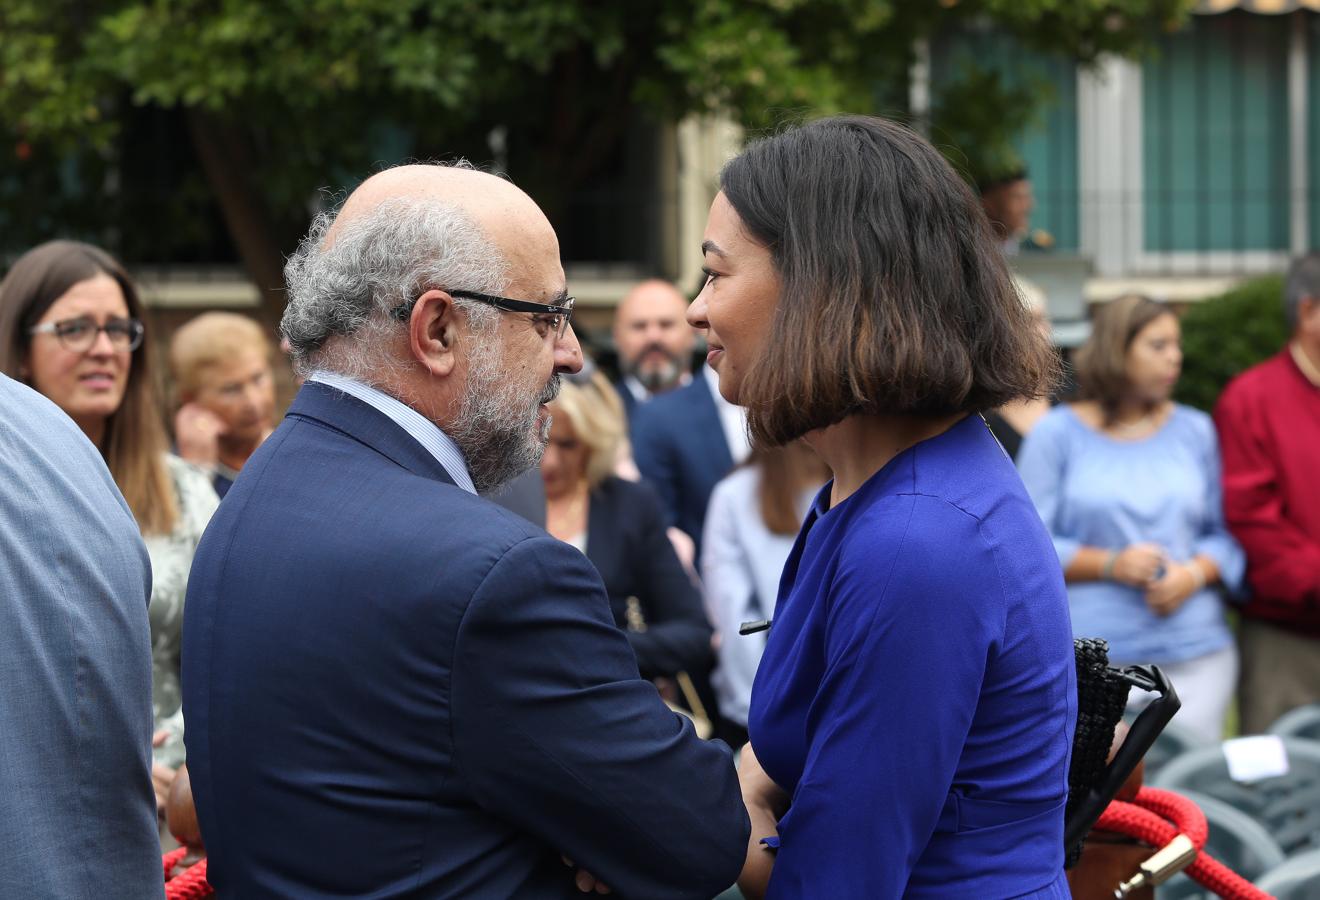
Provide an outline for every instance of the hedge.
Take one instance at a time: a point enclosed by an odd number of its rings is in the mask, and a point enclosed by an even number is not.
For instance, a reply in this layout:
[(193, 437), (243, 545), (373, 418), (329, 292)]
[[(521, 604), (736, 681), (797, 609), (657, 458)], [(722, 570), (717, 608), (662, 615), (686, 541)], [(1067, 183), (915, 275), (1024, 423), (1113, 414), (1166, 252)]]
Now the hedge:
[(1253, 365), (1277, 353), (1290, 337), (1282, 306), (1283, 277), (1275, 275), (1246, 281), (1222, 295), (1205, 300), (1189, 308), (1181, 318), (1184, 360), (1182, 373), (1175, 399), (1210, 412), (1222, 390), (1231, 378)]

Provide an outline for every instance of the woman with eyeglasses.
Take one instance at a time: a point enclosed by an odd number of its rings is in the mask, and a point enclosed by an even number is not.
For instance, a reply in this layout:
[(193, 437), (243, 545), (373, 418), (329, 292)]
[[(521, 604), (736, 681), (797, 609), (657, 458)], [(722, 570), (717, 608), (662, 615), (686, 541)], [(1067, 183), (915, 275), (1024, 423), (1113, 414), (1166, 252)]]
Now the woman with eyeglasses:
[(0, 285), (0, 371), (36, 389), (58, 405), (98, 448), (138, 524), (151, 560), (153, 575), (149, 612), (153, 653), (154, 780), (159, 808), (163, 806), (172, 779), (184, 756), (179, 665), (182, 614), (188, 574), (194, 550), (219, 500), (204, 473), (168, 453), (168, 443), (156, 395), (145, 338), (144, 309), (136, 289), (121, 265), (103, 250), (84, 243), (61, 240), (40, 245), (18, 258)]

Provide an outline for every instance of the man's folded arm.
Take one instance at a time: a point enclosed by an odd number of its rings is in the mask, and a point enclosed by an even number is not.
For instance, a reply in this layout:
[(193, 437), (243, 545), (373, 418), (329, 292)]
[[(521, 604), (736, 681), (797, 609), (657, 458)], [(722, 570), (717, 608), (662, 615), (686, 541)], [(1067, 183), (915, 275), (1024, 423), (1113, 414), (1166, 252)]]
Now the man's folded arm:
[(615, 627), (599, 578), (579, 551), (547, 537), (527, 539), (511, 548), (495, 565), (473, 597), (460, 628), (455, 649), (451, 717), (456, 764), (480, 805), (541, 839), (626, 897), (710, 897), (734, 881), (743, 863), (749, 826), (731, 757), (723, 746), (696, 740), (689, 722), (666, 709), (651, 684), (640, 679), (635, 659), (624, 634)]

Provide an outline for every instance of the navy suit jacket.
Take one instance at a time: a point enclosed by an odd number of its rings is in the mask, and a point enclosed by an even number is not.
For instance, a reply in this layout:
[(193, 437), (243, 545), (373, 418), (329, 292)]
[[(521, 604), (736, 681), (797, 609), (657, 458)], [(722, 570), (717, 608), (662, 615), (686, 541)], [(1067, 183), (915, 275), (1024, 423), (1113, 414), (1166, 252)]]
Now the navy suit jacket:
[(622, 403), (626, 418), (630, 423), (639, 406), (642, 405), (633, 394), (622, 379), (614, 384), (615, 389)]
[(199, 546), (190, 580), (184, 627), (183, 671), (189, 769), (209, 865), (218, 896), (563, 898), (579, 896), (561, 852), (629, 898), (708, 897), (732, 883), (743, 863), (749, 829), (728, 748), (699, 741), (686, 721), (665, 708), (652, 685), (641, 680), (629, 643), (614, 623), (599, 576), (582, 555), (521, 518), (454, 486), (439, 463), (392, 421), (367, 405), (326, 385), (304, 385), (287, 418), (245, 466)]
[(666, 510), (669, 525), (675, 525), (694, 539), (699, 553), (706, 509), (713, 488), (733, 467), (733, 461), (710, 387), (702, 372), (698, 371), (687, 385), (655, 397), (638, 408), (631, 424), (634, 457), (640, 473), (654, 487)]

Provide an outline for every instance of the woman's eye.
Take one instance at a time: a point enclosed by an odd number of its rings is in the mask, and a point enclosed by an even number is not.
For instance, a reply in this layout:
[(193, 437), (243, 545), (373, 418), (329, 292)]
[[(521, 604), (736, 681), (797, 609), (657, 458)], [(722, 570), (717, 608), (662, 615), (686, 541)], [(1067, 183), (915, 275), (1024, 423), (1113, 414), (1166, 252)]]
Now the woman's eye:
[(62, 322), (57, 325), (57, 334), (64, 337), (76, 338), (85, 335), (90, 329), (94, 327), (91, 321), (86, 319), (77, 319), (75, 320)]
[(719, 274), (707, 268), (703, 267), (702, 270), (706, 277), (708, 283), (712, 283), (719, 277)]

